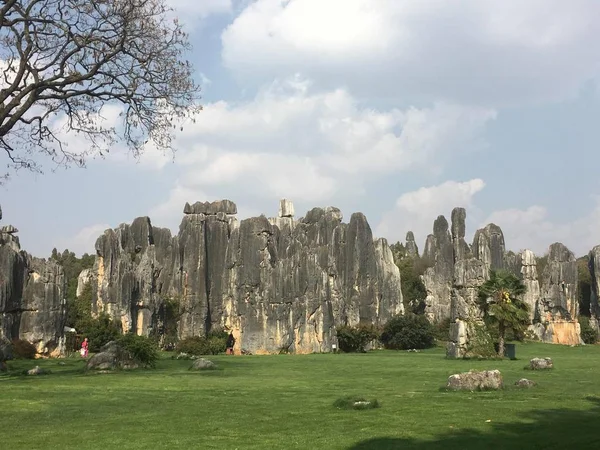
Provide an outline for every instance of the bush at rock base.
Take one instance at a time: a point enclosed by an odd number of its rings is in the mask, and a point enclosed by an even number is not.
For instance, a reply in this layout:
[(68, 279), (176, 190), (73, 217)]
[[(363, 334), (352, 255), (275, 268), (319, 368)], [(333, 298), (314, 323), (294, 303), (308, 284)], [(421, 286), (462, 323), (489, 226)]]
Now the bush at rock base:
[(469, 333), (469, 341), (466, 348), (465, 357), (467, 359), (494, 359), (498, 358), (494, 345), (495, 340), (487, 327), (484, 324), (473, 322), (468, 323)]
[(158, 359), (158, 350), (154, 341), (150, 338), (143, 336), (139, 336), (132, 333), (128, 333), (117, 338), (116, 342), (125, 350), (129, 352), (135, 360), (139, 361), (142, 364), (149, 367), (154, 367), (156, 362)]
[(406, 315), (400, 315), (390, 319), (384, 327), (380, 340), (387, 349), (405, 350), (410, 349), (424, 349), (434, 347), (436, 331), (434, 326), (428, 321), (426, 317), (421, 315), (408, 314)]
[(15, 339), (12, 343), (12, 349), (14, 358), (21, 359), (34, 359), (37, 353), (36, 347), (28, 341), (19, 339)]
[(598, 334), (597, 330), (590, 325), (590, 321), (588, 317), (584, 316), (580, 316), (578, 320), (580, 325), (581, 334), (581, 338), (585, 344), (595, 344), (598, 340)]
[(449, 317), (434, 324), (435, 332), (435, 338), (440, 341), (448, 341), (449, 336), (450, 328), (452, 321)]
[(362, 325), (357, 327), (345, 326), (341, 326), (336, 329), (338, 344), (340, 350), (347, 353), (360, 352), (364, 352), (367, 345), (372, 341), (377, 339), (380, 336), (375, 327), (371, 325), (367, 326)]
[(87, 337), (89, 342), (89, 352), (98, 352), (105, 344), (118, 338), (121, 334), (121, 330), (118, 324), (114, 321), (108, 315), (103, 313), (97, 318), (88, 320), (82, 323), (77, 331), (85, 337)]
[(179, 341), (176, 346), (176, 351), (179, 353), (184, 353), (190, 355), (217, 355), (226, 351), (226, 342), (228, 337), (228, 333), (221, 330), (217, 330), (209, 332), (208, 336), (193, 336)]

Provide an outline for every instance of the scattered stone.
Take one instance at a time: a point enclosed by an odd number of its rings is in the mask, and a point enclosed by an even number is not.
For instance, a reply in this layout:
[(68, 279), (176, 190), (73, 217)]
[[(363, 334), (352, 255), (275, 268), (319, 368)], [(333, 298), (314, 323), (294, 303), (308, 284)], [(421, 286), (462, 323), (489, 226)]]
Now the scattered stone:
[(365, 398), (361, 397), (345, 397), (338, 399), (334, 402), (333, 406), (339, 409), (344, 409), (361, 410), (379, 408), (380, 405), (377, 399), (373, 399), (369, 400)]
[(418, 353), (420, 352), (420, 350), (414, 349), (411, 349), (407, 350), (407, 352), (411, 352)]
[(38, 375), (44, 375), (49, 374), (52, 372), (50, 370), (41, 368), (39, 366), (35, 366), (34, 368), (27, 371), (27, 375), (35, 376)]
[(471, 371), (463, 373), (451, 375), (448, 379), (447, 384), (447, 388), (453, 390), (467, 390), (471, 391), (494, 390), (498, 390), (503, 388), (503, 379), (499, 370), (492, 370), (490, 371)]
[(552, 359), (547, 357), (548, 358), (534, 358), (530, 360), (530, 364), (527, 368), (531, 370), (542, 370), (553, 369), (553, 363)]
[(194, 362), (190, 368), (190, 370), (212, 370), (217, 368), (217, 366), (211, 361), (203, 358), (199, 358), (194, 361)]
[(523, 378), (514, 383), (516, 386), (525, 388), (529, 388), (533, 387), (537, 385), (537, 383), (531, 380), (524, 378)]
[(86, 370), (117, 370), (115, 369), (129, 370), (138, 368), (141, 364), (126, 350), (121, 347), (116, 341), (110, 341), (101, 348), (99, 353), (96, 354), (90, 358), (86, 366)]

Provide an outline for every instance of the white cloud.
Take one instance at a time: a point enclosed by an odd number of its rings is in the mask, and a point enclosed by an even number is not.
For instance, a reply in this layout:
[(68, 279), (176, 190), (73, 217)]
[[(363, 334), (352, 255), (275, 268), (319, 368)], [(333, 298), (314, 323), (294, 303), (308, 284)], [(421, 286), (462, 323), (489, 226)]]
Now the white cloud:
[(524, 249), (529, 249), (540, 255), (544, 254), (553, 242), (562, 242), (579, 257), (586, 254), (595, 246), (600, 244), (600, 230), (597, 225), (600, 221), (600, 200), (596, 199), (595, 204), (588, 215), (570, 220), (559, 222), (552, 221), (548, 216), (548, 211), (545, 207), (536, 205), (525, 209), (510, 209), (492, 212), (483, 223), (494, 223), (502, 228), (505, 238), (507, 248), (517, 251)]
[(493, 212), (485, 217), (475, 199), (476, 194), (486, 188), (483, 179), (474, 179), (464, 182), (448, 181), (436, 186), (425, 187), (404, 194), (397, 199), (394, 208), (384, 214), (376, 230), (376, 235), (387, 237), (390, 242), (405, 241), (406, 231), (413, 231), (418, 245), (421, 251), (427, 234), (431, 233), (434, 220), (440, 215), (445, 215), (449, 222), (451, 210), (455, 207), (465, 207), (467, 214), (467, 243), (476, 230), (494, 222), (502, 229), (507, 249), (515, 251), (529, 249), (540, 255), (544, 254), (553, 242), (562, 242), (578, 256), (586, 254), (596, 245), (600, 245), (600, 230), (597, 225), (600, 221), (600, 197), (594, 199), (595, 203), (589, 214), (566, 221), (553, 221), (549, 216), (547, 208), (537, 205), (522, 209), (512, 208)]
[(259, 0), (249, 4), (222, 34), (222, 60), (244, 83), (299, 72), (317, 81), (320, 86), (338, 86), (341, 81), (359, 95), (389, 99), (436, 101), (443, 100), (461, 103), (491, 105), (512, 105), (538, 101), (560, 100), (575, 94), (582, 84), (599, 74), (600, 47), (589, 44), (600, 39), (600, 3), (595, 0), (527, 0), (463, 0), (456, 2), (437, 0), (404, 1), (392, 0)]
[(57, 239), (56, 248), (61, 249), (68, 249), (78, 255), (80, 255), (84, 253), (95, 254), (95, 243), (99, 236), (107, 229), (111, 228), (111, 226), (107, 224), (95, 224), (82, 228), (79, 232), (73, 236), (66, 238), (65, 237)]
[(313, 91), (311, 83), (299, 77), (293, 77), (284, 81), (277, 81), (259, 91), (255, 98), (247, 102), (231, 103), (223, 101), (207, 104), (195, 123), (186, 126), (177, 141), (181, 151), (174, 162), (181, 170), (179, 184), (174, 190), (188, 190), (219, 194), (232, 189), (258, 199), (275, 199), (283, 197), (314, 203), (339, 199), (340, 195), (353, 195), (362, 191), (364, 183), (378, 176), (409, 170), (441, 171), (447, 158), (481, 147), (481, 133), (488, 121), (496, 118), (493, 110), (440, 103), (428, 108), (376, 110), (363, 107), (345, 90)]
[(473, 199), (476, 194), (485, 188), (485, 184), (482, 179), (476, 178), (465, 182), (447, 181), (439, 185), (421, 188), (404, 194), (398, 198), (394, 208), (384, 214), (376, 230), (376, 235), (386, 237), (391, 242), (404, 241), (407, 231), (413, 231), (417, 244), (421, 249), (427, 235), (432, 233), (433, 220), (443, 213), (449, 221), (450, 219), (449, 213), (455, 207), (465, 207), (468, 215), (474, 204)]

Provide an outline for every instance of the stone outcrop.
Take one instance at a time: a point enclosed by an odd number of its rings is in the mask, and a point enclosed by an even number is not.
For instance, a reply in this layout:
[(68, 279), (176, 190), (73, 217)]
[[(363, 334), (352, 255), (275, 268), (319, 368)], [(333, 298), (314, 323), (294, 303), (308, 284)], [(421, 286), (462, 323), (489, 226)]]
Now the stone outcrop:
[(542, 341), (560, 344), (576, 345), (582, 343), (580, 335), (580, 326), (578, 322), (578, 273), (576, 259), (574, 255), (567, 247), (560, 243), (554, 243), (549, 248), (547, 264), (542, 274), (540, 296), (535, 309), (532, 330)]
[(55, 262), (33, 257), (21, 250), (15, 227), (3, 226), (0, 232), (0, 336), (11, 340), (19, 338), (27, 340), (35, 345), (39, 353), (57, 355), (61, 353), (64, 342), (63, 329), (66, 315), (64, 298), (65, 280), (63, 268)]
[(591, 316), (590, 325), (595, 327), (596, 329), (600, 330), (600, 245), (593, 248), (589, 253), (588, 266), (591, 276), (591, 288), (590, 311)]
[(419, 252), (418, 247), (415, 240), (414, 234), (412, 231), (408, 231), (410, 232), (407, 232), (405, 240), (406, 240), (406, 244), (405, 246), (407, 254), (409, 257), (414, 258), (419, 256)]
[(499, 370), (490, 370), (486, 371), (471, 371), (463, 373), (451, 375), (448, 379), (446, 387), (451, 390), (483, 391), (490, 390), (498, 390), (503, 389), (504, 386), (502, 374)]
[(181, 313), (178, 323), (179, 338), (203, 334), (213, 329), (223, 327), (232, 331), (236, 339), (235, 352), (270, 353), (285, 349), (299, 353), (329, 351), (335, 340), (335, 327), (342, 324), (384, 324), (390, 317), (403, 311), (399, 270), (394, 263), (391, 251), (385, 239), (374, 240), (365, 215), (354, 213), (348, 223), (342, 223), (342, 213), (336, 208), (313, 208), (302, 219), (294, 220), (293, 204), (287, 200), (281, 200), (278, 217), (270, 219), (263, 216), (238, 221), (234, 216), (238, 209), (232, 201), (224, 200), (219, 202), (186, 204), (178, 235), (172, 236), (169, 230), (152, 226), (149, 218), (143, 217), (105, 232), (96, 242), (96, 260), (91, 274), (80, 277), (79, 292), (85, 283), (93, 283), (94, 313), (106, 312), (120, 321), (124, 330), (131, 330), (144, 335), (161, 331), (165, 300), (170, 299), (179, 303)]
[(520, 276), (526, 287), (525, 301), (530, 308), (531, 330), (544, 342), (573, 345), (580, 343), (577, 304), (577, 269), (574, 255), (563, 244), (557, 243), (550, 246), (547, 266), (540, 282), (538, 277), (535, 254), (527, 249), (520, 253), (506, 252), (504, 236), (499, 226), (490, 224), (476, 231), (471, 247), (465, 242), (466, 214), (464, 208), (455, 208), (452, 212), (452, 221), (449, 233), (447, 220), (439, 215), (434, 224), (434, 233), (427, 237), (423, 257), (430, 266), (422, 277), (427, 291), (426, 314), (431, 321), (451, 320), (450, 333), (447, 354), (450, 358), (467, 356), (469, 344), (475, 332), (475, 326), (482, 323), (482, 314), (477, 302), (479, 288), (489, 277), (490, 270), (508, 270)]
[(438, 216), (434, 223), (433, 230), (433, 234), (428, 235), (425, 245), (423, 257), (432, 266), (427, 268), (423, 276), (423, 281), (427, 292), (427, 296), (425, 300), (425, 313), (431, 321), (436, 322), (444, 319), (450, 317), (451, 297), (451, 291), (454, 274), (454, 258), (453, 241), (449, 229), (448, 222), (444, 216)]

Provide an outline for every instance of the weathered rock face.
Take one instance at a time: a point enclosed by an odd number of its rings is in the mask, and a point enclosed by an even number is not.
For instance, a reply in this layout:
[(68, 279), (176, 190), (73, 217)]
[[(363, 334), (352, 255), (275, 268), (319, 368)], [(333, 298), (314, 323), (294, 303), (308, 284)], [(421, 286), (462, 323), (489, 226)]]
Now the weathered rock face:
[(153, 227), (148, 218), (137, 218), (132, 224), (106, 231), (96, 242), (97, 258), (92, 274), (80, 278), (81, 284), (92, 282), (94, 287), (94, 312), (103, 311), (120, 320), (124, 330), (135, 330), (139, 335), (159, 330), (163, 303), (167, 298), (178, 299), (181, 309), (178, 330), (180, 338), (202, 334), (216, 327), (225, 327), (233, 331), (236, 341), (235, 352), (277, 352), (283, 347), (295, 352), (329, 351), (334, 340), (336, 325), (366, 323), (383, 324), (392, 316), (403, 311), (399, 272), (386, 240), (375, 241), (364, 214), (353, 214), (348, 224), (343, 223), (341, 212), (336, 208), (314, 208), (298, 221), (293, 218), (293, 205), (287, 199), (280, 204), (279, 217), (270, 219), (263, 216), (238, 221), (232, 216), (237, 210), (232, 201), (221, 202), (186, 204), (178, 235), (173, 237), (168, 230)]
[(449, 228), (448, 223), (444, 216), (438, 216), (434, 223), (433, 230), (433, 234), (428, 236), (426, 242), (423, 257), (433, 266), (427, 268), (423, 276), (423, 281), (427, 292), (425, 313), (430, 320), (436, 322), (444, 319), (450, 316), (451, 298), (451, 291), (454, 274), (454, 258), (453, 243)]
[(484, 228), (476, 231), (472, 246), (473, 255), (478, 259), (484, 262), (489, 269), (497, 270), (505, 268), (505, 243), (502, 231), (496, 224), (489, 224)]
[(590, 304), (591, 319), (590, 323), (600, 330), (600, 245), (596, 246), (590, 251), (588, 265), (590, 272), (592, 281), (591, 284), (592, 290)]
[(60, 353), (64, 335), (63, 331), (66, 314), (64, 301), (65, 279), (62, 267), (52, 261), (32, 257), (25, 252), (21, 251), (15, 228), (8, 225), (0, 234), (0, 335), (10, 340), (18, 338), (27, 340), (35, 345), (40, 353), (55, 354)]
[(526, 289), (523, 300), (529, 307), (530, 320), (534, 321), (536, 314), (536, 310), (540, 301), (541, 294), (537, 271), (537, 266), (535, 256), (533, 252), (529, 250), (524, 250), (521, 254), (521, 264), (520, 273)]
[(577, 319), (579, 313), (578, 308), (578, 275), (576, 259), (573, 253), (561, 243), (555, 243), (550, 246), (548, 256), (548, 263), (542, 275), (540, 298), (535, 308), (534, 323), (531, 329), (542, 341), (560, 344), (576, 345), (581, 343), (580, 332), (580, 326)]
[(412, 258), (417, 257), (419, 256), (419, 252), (418, 247), (415, 241), (414, 233), (412, 231), (408, 231), (410, 232), (407, 232), (405, 240), (406, 240), (406, 247), (407, 255)]

